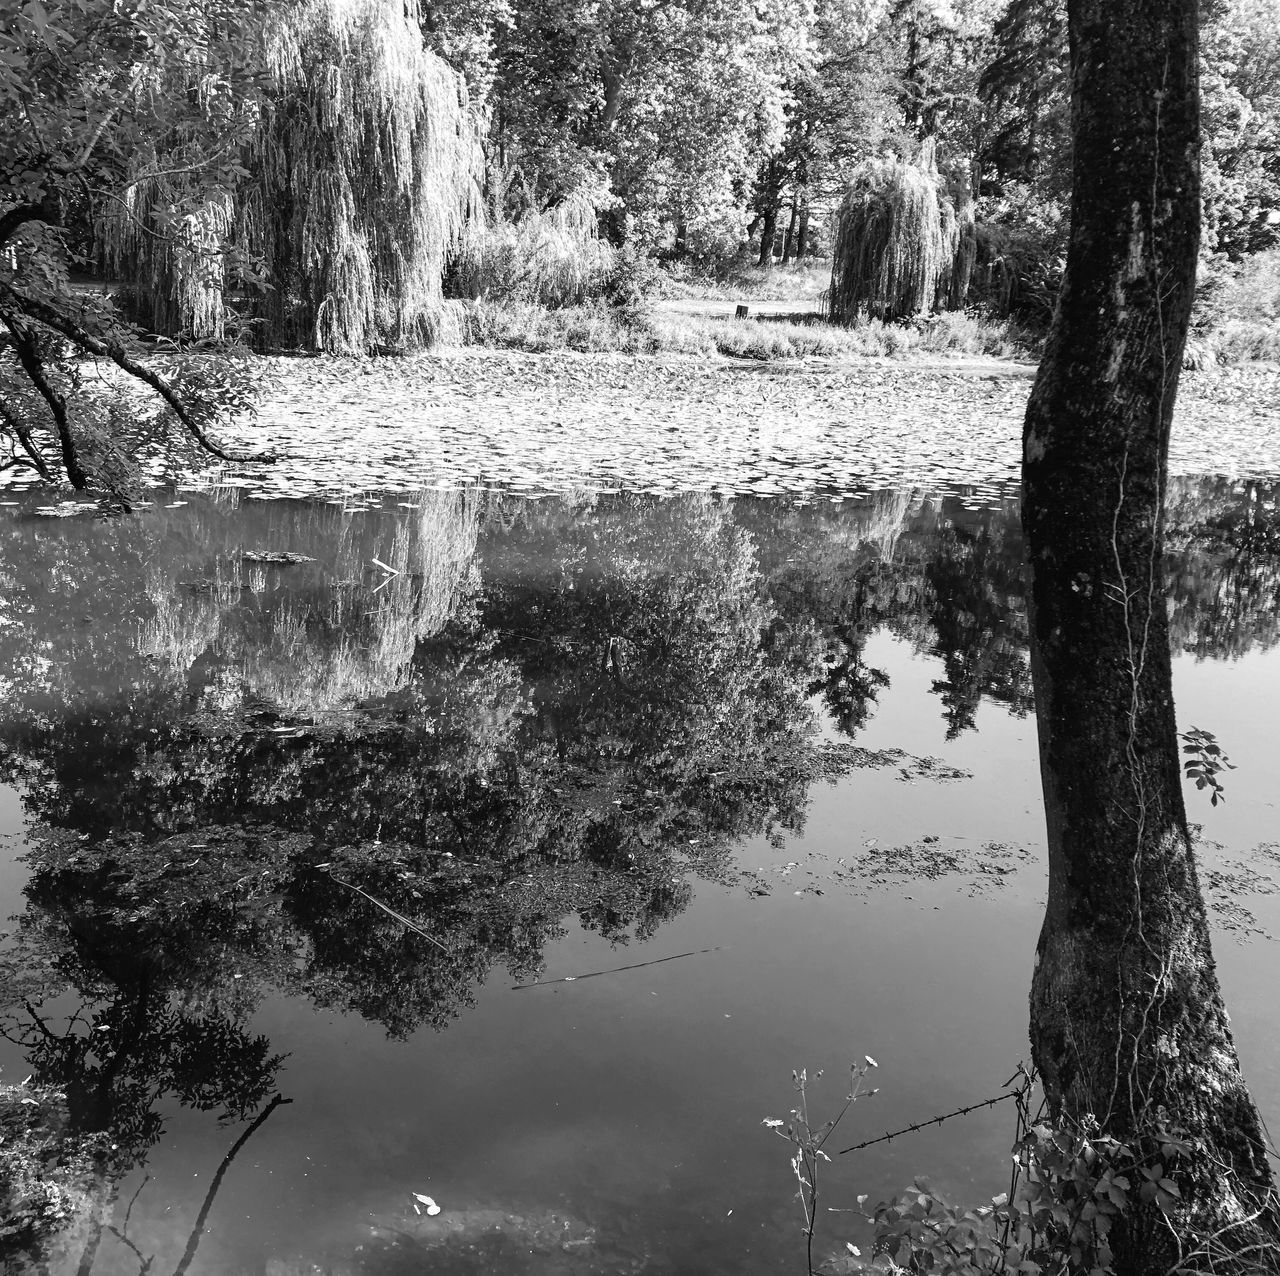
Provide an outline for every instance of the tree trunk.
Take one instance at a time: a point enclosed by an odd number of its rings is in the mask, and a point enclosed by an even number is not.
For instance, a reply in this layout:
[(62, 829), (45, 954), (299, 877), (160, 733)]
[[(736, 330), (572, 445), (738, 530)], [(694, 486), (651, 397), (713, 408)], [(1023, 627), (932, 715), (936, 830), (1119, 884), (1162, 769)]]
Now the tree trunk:
[(801, 262), (805, 260), (808, 244), (810, 211), (808, 205), (807, 197), (805, 197), (801, 207), (798, 229), (796, 251), (795, 255), (797, 260)]
[(778, 206), (771, 203), (763, 212), (761, 220), (762, 229), (761, 234), (761, 242), (758, 265), (762, 267), (770, 265), (772, 261), (774, 243), (776, 236)]
[[(1074, 126), (1073, 220), (1065, 281), (1025, 421), (1023, 470), (1032, 658), (1050, 861), (1049, 894), (1032, 987), (1032, 1048), (1055, 1118), (1071, 1126), (1095, 1115), (1104, 1130), (1154, 1161), (1160, 1157), (1159, 1126), (1187, 1132), (1196, 1150), (1164, 1167), (1181, 1192), (1165, 1219), (1154, 1204), (1136, 1200), (1111, 1235), (1117, 1274), (1168, 1273), (1184, 1263), (1200, 1270), (1280, 1236), (1259, 1117), (1240, 1073), (1215, 972), (1182, 796), (1162, 574), (1163, 499), (1170, 425), (1193, 292), (1199, 232), (1197, 0), (1069, 0)], [(1251, 1250), (1252, 1270), (1276, 1270), (1276, 1248)]]
[(949, 310), (964, 310), (977, 257), (977, 241), (974, 202), (970, 173), (967, 166), (951, 189), (956, 209), (957, 225), (957, 243), (949, 279), (946, 306)]
[(602, 105), (598, 128), (601, 139), (607, 138), (615, 131), (623, 100), (623, 92), (634, 59), (635, 49), (629, 42), (624, 42), (610, 49), (601, 69)]
[(782, 265), (788, 265), (793, 259), (794, 255), (793, 251), (796, 238), (798, 219), (798, 201), (793, 197), (791, 204), (788, 225), (784, 235)]

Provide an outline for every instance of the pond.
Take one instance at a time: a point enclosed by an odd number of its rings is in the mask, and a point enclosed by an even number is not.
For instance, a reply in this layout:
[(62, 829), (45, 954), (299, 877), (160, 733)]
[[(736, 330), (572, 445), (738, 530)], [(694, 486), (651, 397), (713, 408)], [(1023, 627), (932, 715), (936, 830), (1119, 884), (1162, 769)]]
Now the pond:
[[(839, 1110), (852, 1064), (878, 1061), (830, 1148), (845, 1148), (998, 1094), (1027, 1054), (1027, 994), (1046, 876), (1016, 500), (1002, 486), (882, 491), (843, 500), (431, 490), (355, 500), (245, 500), (236, 486), (170, 496), (130, 518), (40, 518), (35, 494), (15, 494), (0, 512), (0, 870), (6, 937), (0, 951), (0, 1082), (28, 1082), (27, 1138), (65, 1127), (93, 1138), (101, 1170), (52, 1204), (65, 1217), (44, 1249), (0, 1233), (12, 1271), (119, 1273), (767, 1273), (804, 1270), (803, 1222), (786, 1144), (761, 1123), (794, 1106), (792, 1069), (808, 1069), (813, 1114)], [(1273, 738), (1280, 707), (1280, 489), (1265, 481), (1179, 478), (1170, 495), (1169, 596), (1180, 726), (1212, 730), (1233, 760), (1222, 805), (1189, 788), (1222, 980), (1244, 1068), (1264, 1116), (1280, 1113), (1280, 873)], [(868, 1243), (854, 1198), (882, 1199), (924, 1174), (945, 1194), (981, 1203), (1006, 1186), (1012, 1105), (997, 1105), (841, 1156), (827, 1166), (818, 1251)]]

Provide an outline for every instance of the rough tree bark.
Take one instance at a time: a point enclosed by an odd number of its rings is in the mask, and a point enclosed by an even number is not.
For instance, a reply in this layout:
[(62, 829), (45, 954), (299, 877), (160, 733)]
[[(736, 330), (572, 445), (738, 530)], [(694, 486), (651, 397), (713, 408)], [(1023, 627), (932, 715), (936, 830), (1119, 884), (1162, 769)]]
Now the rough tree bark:
[(1165, 1168), (1182, 1192), (1166, 1219), (1154, 1205), (1138, 1205), (1112, 1234), (1116, 1271), (1124, 1276), (1181, 1270), (1280, 1270), (1276, 1205), (1259, 1116), (1242, 1078), (1218, 985), (1182, 796), (1162, 574), (1163, 498), (1172, 412), (1192, 299), (1199, 235), (1198, 0), (1069, 0), (1074, 134), (1073, 217), (1066, 277), (1024, 425), (1023, 518), (1027, 542), (1033, 666), (1050, 861), (1049, 894), (1032, 987), (1032, 1049), (1056, 1118), (1071, 1123), (1095, 1116), (1105, 1132), (1159, 1154), (1154, 1132), (1162, 1122), (1191, 1136), (1196, 1151)]
[(771, 264), (777, 232), (777, 219), (778, 209), (776, 205), (771, 204), (762, 212), (761, 223), (761, 241), (757, 264), (761, 267)]
[(789, 220), (784, 236), (782, 260), (781, 265), (788, 265), (794, 258), (794, 247), (796, 239), (799, 211), (797, 198), (793, 197), (791, 202)]

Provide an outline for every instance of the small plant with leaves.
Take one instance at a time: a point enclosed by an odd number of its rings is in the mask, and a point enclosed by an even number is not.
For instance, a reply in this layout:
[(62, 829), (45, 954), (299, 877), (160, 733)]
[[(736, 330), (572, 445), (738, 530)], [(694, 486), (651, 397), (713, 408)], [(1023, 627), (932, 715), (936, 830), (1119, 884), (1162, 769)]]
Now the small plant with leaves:
[(993, 1197), (989, 1205), (971, 1208), (949, 1202), (922, 1178), (892, 1200), (875, 1206), (868, 1218), (875, 1230), (875, 1251), (891, 1268), (948, 1276), (1064, 1276), (1081, 1271), (1098, 1276), (1114, 1271), (1109, 1236), (1116, 1221), (1139, 1205), (1153, 1206), (1166, 1215), (1181, 1194), (1171, 1166), (1194, 1151), (1190, 1141), (1158, 1120), (1140, 1141), (1122, 1142), (1103, 1134), (1092, 1120), (1074, 1128), (1050, 1125), (1030, 1108), (1034, 1075), (1020, 1069), (1024, 1082), (1017, 1090), (1018, 1136), (1013, 1151), (1009, 1190)]
[[(855, 1101), (877, 1094), (877, 1089), (862, 1090), (862, 1083), (869, 1072), (880, 1065), (868, 1054), (863, 1063), (850, 1065), (850, 1088), (843, 1105), (831, 1119), (816, 1128), (811, 1122), (808, 1110), (808, 1087), (810, 1083), (806, 1070), (793, 1071), (793, 1086), (799, 1097), (798, 1106), (790, 1111), (789, 1120), (765, 1119), (763, 1124), (795, 1147), (791, 1165), (798, 1183), (797, 1198), (802, 1206), (806, 1244), (807, 1272), (814, 1276), (813, 1249), (819, 1193), (821, 1163), (831, 1161), (823, 1147)], [(812, 1080), (816, 1082), (824, 1073), (819, 1069)]]
[(1219, 777), (1223, 771), (1235, 769), (1212, 733), (1200, 728), (1192, 727), (1179, 735), (1183, 742), (1183, 753), (1191, 756), (1184, 760), (1184, 770), (1187, 778), (1195, 782), (1197, 789), (1209, 789), (1211, 802), (1214, 806), (1225, 799), (1225, 791)]

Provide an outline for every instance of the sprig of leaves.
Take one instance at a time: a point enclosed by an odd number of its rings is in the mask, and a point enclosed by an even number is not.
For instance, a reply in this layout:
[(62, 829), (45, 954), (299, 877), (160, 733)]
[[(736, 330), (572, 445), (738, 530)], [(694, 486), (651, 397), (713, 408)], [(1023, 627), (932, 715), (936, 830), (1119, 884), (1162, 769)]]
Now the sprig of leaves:
[(1195, 782), (1197, 789), (1210, 789), (1211, 806), (1225, 800), (1225, 790), (1218, 776), (1224, 771), (1235, 769), (1212, 733), (1201, 728), (1191, 727), (1179, 736), (1184, 741), (1183, 752), (1191, 756), (1184, 761), (1184, 770), (1187, 778)]

